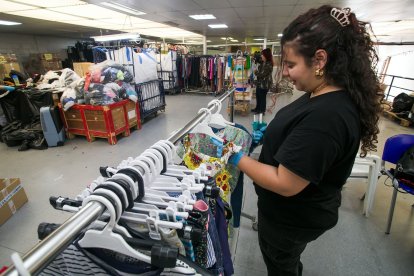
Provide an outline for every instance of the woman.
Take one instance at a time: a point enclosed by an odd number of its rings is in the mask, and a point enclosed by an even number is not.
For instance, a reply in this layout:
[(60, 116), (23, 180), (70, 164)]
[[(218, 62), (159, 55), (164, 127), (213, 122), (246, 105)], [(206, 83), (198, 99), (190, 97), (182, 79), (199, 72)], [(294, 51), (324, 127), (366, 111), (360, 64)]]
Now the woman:
[(308, 92), (295, 101), (280, 110), (268, 126), (264, 136), (262, 150), (258, 161), (238, 153), (231, 156), (229, 162), (236, 165), (253, 180), (258, 198), (258, 215), (259, 243), (269, 275), (301, 275), (302, 271), (300, 256), (308, 243), (336, 225), (338, 218), (338, 211), (341, 201), (341, 189), (349, 176), (360, 144), (360, 156), (365, 156), (368, 151), (376, 150), (380, 104), (382, 97), (376, 75), (373, 69), (378, 59), (365, 23), (357, 20), (354, 13), (347, 9), (339, 9), (325, 5), (317, 9), (312, 9), (297, 18), (284, 30), (281, 42), (282, 54), (283, 75), (291, 80), (297, 89)]
[(257, 78), (256, 87), (256, 105), (255, 109), (252, 109), (252, 112), (265, 114), (266, 110), (266, 95), (272, 84), (273, 59), (273, 57), (270, 48), (265, 48), (267, 49), (262, 50), (261, 55), (262, 62), (259, 64), (258, 69), (254, 72)]

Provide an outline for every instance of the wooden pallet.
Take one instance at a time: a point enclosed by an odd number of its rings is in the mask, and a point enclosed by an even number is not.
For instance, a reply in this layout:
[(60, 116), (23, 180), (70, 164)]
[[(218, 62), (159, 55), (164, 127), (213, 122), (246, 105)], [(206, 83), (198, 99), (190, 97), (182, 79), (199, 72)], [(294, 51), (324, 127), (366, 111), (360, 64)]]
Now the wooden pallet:
[(66, 131), (66, 135), (67, 139), (73, 139), (77, 136), (85, 136), (88, 142), (92, 142), (96, 140), (96, 138), (101, 139), (99, 138), (107, 139), (109, 144), (111, 145), (115, 145), (118, 141), (118, 137), (123, 136), (121, 137), (126, 137), (130, 136), (131, 130), (134, 129), (138, 129), (138, 126), (133, 126), (135, 127), (131, 127), (129, 131), (124, 131), (120, 133), (114, 134), (116, 133), (106, 133), (107, 137), (103, 136), (106, 134), (97, 134), (97, 136), (94, 136), (94, 134), (90, 133), (87, 136), (85, 133), (67, 132)]
[(385, 111), (384, 110), (383, 115), (391, 120), (393, 120), (397, 122), (402, 126), (407, 127), (411, 125), (412, 123), (412, 122), (406, 119), (398, 117), (396, 114), (390, 111)]

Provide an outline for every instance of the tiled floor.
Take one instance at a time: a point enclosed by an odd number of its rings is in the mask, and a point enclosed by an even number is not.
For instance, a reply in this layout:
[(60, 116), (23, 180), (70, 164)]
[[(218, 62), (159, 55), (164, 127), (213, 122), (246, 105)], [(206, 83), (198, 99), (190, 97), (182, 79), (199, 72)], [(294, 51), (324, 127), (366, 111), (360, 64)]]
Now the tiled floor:
[[(48, 199), (52, 194), (73, 197), (83, 189), (87, 184), (98, 176), (98, 167), (105, 165), (116, 165), (129, 156), (137, 156), (157, 140), (167, 138), (176, 129), (184, 125), (195, 115), (199, 108), (206, 106), (213, 96), (199, 95), (176, 95), (167, 97), (167, 110), (146, 122), (141, 130), (133, 132), (130, 137), (120, 139), (117, 145), (111, 146), (102, 138), (90, 144), (82, 137), (67, 141), (63, 147), (52, 148), (42, 151), (31, 150), (19, 153), (16, 148), (10, 148), (0, 143), (0, 177), (20, 177), (30, 201), (22, 207), (13, 217), (0, 227), (0, 266), (10, 264), (10, 255), (14, 252), (25, 253), (38, 242), (36, 233), (38, 224), (45, 221), (59, 223), (64, 222), (71, 214), (54, 210), (49, 204)], [(385, 235), (384, 232), (392, 189), (384, 185), (384, 177), (379, 180), (373, 209), (370, 218), (362, 217), (361, 212), (363, 203), (359, 198), (364, 192), (366, 184), (354, 181), (347, 184), (343, 191), (343, 198), (338, 225), (310, 244), (303, 254), (304, 275), (413, 275), (414, 267), (413, 257), (414, 251), (414, 212), (411, 206), (414, 202), (414, 196), (403, 194), (398, 195), (393, 225), (390, 235)], [(250, 220), (242, 218), (238, 234), (236, 252), (234, 259), (236, 275), (265, 275), (266, 271), (257, 242), (257, 232), (253, 231)], [(380, 122), (380, 132), (377, 155), (381, 155), (386, 138), (398, 133), (414, 133), (414, 129), (401, 127), (396, 123), (382, 118)], [(257, 211), (255, 194), (250, 180), (245, 178), (244, 212), (254, 215)], [(275, 111), (301, 94), (295, 92), (293, 96), (288, 94), (278, 97)], [(236, 114), (235, 121), (249, 127), (253, 117)], [(273, 115), (267, 114), (264, 119), (270, 121)]]

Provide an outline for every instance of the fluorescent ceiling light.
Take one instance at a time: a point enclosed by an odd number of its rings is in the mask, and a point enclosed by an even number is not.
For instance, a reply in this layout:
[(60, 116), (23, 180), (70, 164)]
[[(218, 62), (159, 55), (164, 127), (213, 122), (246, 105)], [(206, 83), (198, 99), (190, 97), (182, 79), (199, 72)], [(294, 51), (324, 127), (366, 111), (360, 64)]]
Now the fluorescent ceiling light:
[(99, 36), (94, 36), (90, 37), (92, 38), (96, 41), (101, 42), (107, 41), (124, 40), (135, 40), (140, 38), (140, 35), (136, 33), (124, 33), (120, 34), (109, 35)]
[(0, 0), (1, 13), (3, 13), (33, 18), (77, 25), (117, 31), (121, 33), (138, 33), (141, 35), (170, 38), (178, 38), (181, 40), (184, 38), (190, 38), (203, 37), (199, 34), (195, 33), (178, 28), (137, 17), (132, 14), (133, 11), (139, 11), (123, 6), (127, 9), (121, 11), (122, 7), (112, 3), (108, 0), (105, 3), (116, 6), (117, 10), (106, 7), (100, 3), (98, 5), (90, 4), (86, 1), (68, 0), (52, 0), (43, 2), (31, 0), (14, 0), (16, 2)]
[(232, 40), (229, 41), (233, 42), (240, 42), (238, 40), (232, 39)]
[(139, 11), (135, 9), (128, 7), (118, 3), (110, 2), (102, 2), (101, 4), (118, 10), (126, 12), (131, 14), (138, 15), (143, 15), (147, 13), (140, 11)]
[(21, 4), (8, 1), (5, 1), (1, 0), (0, 2), (1, 12), (19, 11), (24, 10), (33, 9), (36, 7), (25, 5), (26, 4)]
[(212, 19), (216, 19), (216, 17), (214, 15), (210, 14), (204, 14), (200, 15), (190, 15), (188, 16), (196, 20), (203, 20)]
[(259, 41), (264, 41), (264, 38), (256, 38), (252, 40)]
[(27, 17), (40, 19), (45, 20), (62, 22), (63, 21), (73, 21), (73, 23), (76, 21), (84, 19), (80, 17), (74, 16), (67, 14), (63, 14), (59, 12), (55, 12), (47, 9), (31, 9), (33, 10), (16, 11), (12, 12), (8, 12), (8, 14), (10, 14)]
[[(122, 24), (125, 20), (125, 14), (119, 13), (106, 8), (90, 4), (79, 6), (57, 7), (47, 9), (65, 14), (87, 18), (97, 19), (114, 18), (118, 18), (118, 24)], [(93, 13), (90, 12), (93, 10)]]
[(279, 32), (278, 37), (282, 37), (283, 35), (284, 34), (280, 33)]
[(0, 25), (7, 25), (9, 26), (14, 25), (18, 25), (22, 24), (22, 23), (10, 21), (0, 20)]
[(227, 28), (229, 27), (225, 24), (209, 24), (208, 26), (211, 28), (215, 29), (216, 28)]
[(29, 0), (13, 0), (13, 2), (15, 2), (27, 4), (31, 6), (44, 7), (48, 8), (53, 7), (71, 6), (80, 5), (84, 5), (85, 3), (84, 1), (76, 0), (64, 0), (66, 1), (58, 0), (36, 1), (30, 0)]
[(206, 40), (206, 42), (213, 42), (210, 40)]

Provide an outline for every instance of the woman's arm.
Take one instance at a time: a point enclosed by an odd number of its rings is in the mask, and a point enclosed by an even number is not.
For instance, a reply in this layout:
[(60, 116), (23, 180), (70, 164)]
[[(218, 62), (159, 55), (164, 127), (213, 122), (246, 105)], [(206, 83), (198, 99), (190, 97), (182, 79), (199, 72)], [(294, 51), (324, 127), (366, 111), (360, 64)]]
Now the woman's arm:
[(293, 196), (297, 194), (303, 190), (310, 182), (295, 174), (289, 170), (281, 164), (277, 167), (272, 166), (261, 163), (247, 156), (243, 156), (238, 164), (238, 168), (251, 178), (255, 183), (263, 188), (281, 195), (286, 197)]

